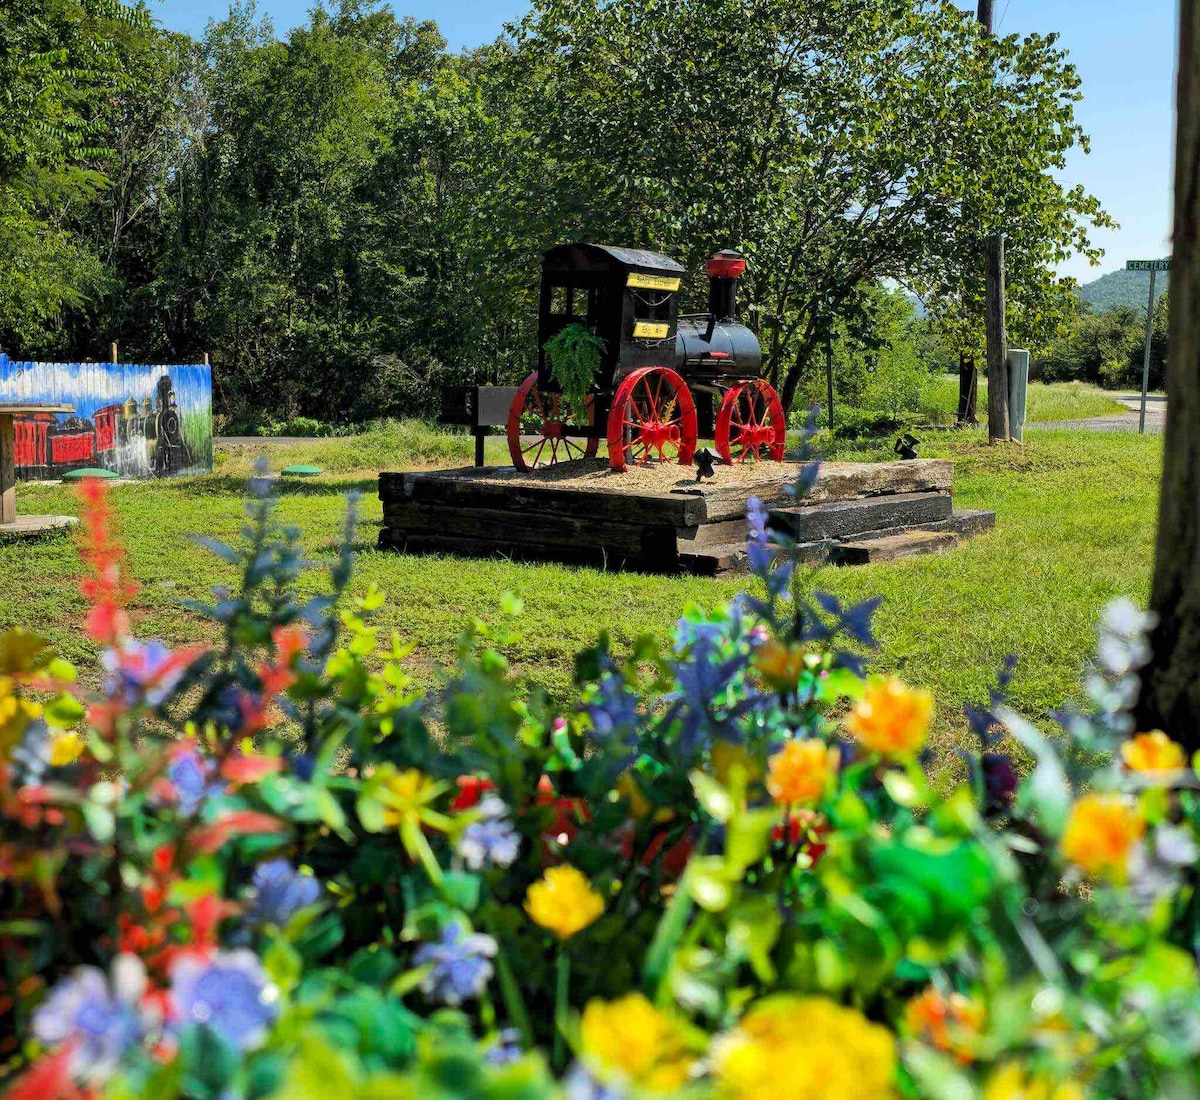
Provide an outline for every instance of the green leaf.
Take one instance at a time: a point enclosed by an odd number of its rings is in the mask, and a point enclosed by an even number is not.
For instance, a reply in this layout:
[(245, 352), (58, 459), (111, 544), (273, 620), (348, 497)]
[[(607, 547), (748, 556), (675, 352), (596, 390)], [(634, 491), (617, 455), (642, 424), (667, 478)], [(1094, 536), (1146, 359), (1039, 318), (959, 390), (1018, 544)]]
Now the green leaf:
[(728, 821), (733, 812), (734, 806), (731, 796), (716, 779), (699, 770), (693, 770), (689, 776), (692, 786), (701, 805), (708, 814), (716, 821), (723, 823)]

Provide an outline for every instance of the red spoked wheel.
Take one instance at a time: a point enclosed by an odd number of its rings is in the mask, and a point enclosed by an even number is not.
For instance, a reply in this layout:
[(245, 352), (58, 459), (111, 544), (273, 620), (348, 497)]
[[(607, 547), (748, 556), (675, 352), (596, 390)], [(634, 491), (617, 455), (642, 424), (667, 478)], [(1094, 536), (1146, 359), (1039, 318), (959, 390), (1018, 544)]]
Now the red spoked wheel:
[(607, 436), (610, 461), (613, 470), (620, 471), (631, 465), (645, 465), (652, 461), (691, 464), (697, 441), (697, 420), (694, 400), (690, 391), (678, 373), (666, 367), (645, 367), (634, 370), (620, 384), (614, 397), (609, 416)]
[(749, 457), (759, 460), (766, 458), (781, 462), (785, 449), (786, 418), (776, 390), (763, 379), (756, 379), (736, 384), (725, 394), (717, 415), (714, 432), (716, 448), (725, 464), (742, 463)]
[(521, 471), (596, 455), (599, 439), (595, 436), (577, 438), (566, 434), (571, 423), (582, 416), (589, 427), (594, 425), (594, 404), (590, 395), (585, 398), (581, 409), (564, 395), (557, 393), (542, 394), (538, 389), (538, 373), (534, 370), (519, 387), (510, 407), (507, 425), (508, 442), (514, 467)]

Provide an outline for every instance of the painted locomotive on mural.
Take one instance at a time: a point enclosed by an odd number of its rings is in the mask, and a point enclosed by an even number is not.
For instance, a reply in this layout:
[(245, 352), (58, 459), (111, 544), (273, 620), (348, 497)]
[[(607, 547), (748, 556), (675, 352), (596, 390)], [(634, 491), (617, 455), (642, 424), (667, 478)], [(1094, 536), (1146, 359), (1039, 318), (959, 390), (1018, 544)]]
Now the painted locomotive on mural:
[(154, 402), (148, 396), (139, 401), (134, 397), (96, 409), (90, 419), (74, 416), (60, 419), (52, 414), (37, 414), (15, 421), (15, 463), (25, 478), (58, 476), (71, 469), (101, 466), (126, 474), (166, 476), (191, 467), (194, 461), (183, 435), (180, 413), (173, 384), (169, 374), (158, 378)]
[[(544, 254), (538, 325), (539, 366), (519, 387), (508, 412), (508, 441), (514, 467), (527, 470), (594, 455), (605, 438), (613, 470), (655, 462), (691, 463), (699, 437), (711, 438), (724, 463), (784, 457), (786, 418), (776, 390), (761, 376), (762, 352), (754, 332), (737, 322), (737, 288), (747, 261), (735, 252), (721, 251), (706, 263), (710, 286), (707, 313), (680, 316), (678, 298), (686, 270), (670, 257), (645, 251), (580, 243), (557, 246)], [(596, 339), (600, 363), (586, 398), (570, 400), (556, 381), (546, 349), (546, 343), (572, 324), (581, 326)]]

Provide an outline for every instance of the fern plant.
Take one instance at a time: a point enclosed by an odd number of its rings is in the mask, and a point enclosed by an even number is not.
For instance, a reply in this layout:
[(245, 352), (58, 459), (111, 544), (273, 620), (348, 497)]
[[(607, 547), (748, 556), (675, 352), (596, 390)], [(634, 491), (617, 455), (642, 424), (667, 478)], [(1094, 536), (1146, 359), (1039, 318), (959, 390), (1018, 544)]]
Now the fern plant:
[(563, 394), (572, 405), (581, 405), (599, 370), (601, 355), (604, 349), (604, 341), (587, 330), (583, 325), (576, 323), (567, 326), (546, 342), (544, 347), (550, 363), (552, 376), (561, 388)]

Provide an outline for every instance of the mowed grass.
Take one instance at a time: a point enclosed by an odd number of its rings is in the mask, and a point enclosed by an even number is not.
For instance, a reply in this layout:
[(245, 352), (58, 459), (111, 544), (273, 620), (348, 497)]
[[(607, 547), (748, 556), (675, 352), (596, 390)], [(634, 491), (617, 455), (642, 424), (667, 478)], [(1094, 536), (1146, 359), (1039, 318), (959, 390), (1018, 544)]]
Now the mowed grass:
[[(821, 568), (809, 582), (848, 601), (883, 595), (877, 623), (880, 648), (873, 665), (933, 689), (938, 701), (936, 741), (946, 748), (965, 735), (964, 702), (983, 703), (996, 670), (1009, 652), (1020, 658), (1013, 696), (1019, 709), (1036, 719), (1077, 693), (1102, 606), (1120, 594), (1143, 602), (1148, 595), (1162, 438), (1035, 429), (1023, 446), (989, 447), (982, 433), (926, 432), (922, 455), (954, 459), (956, 504), (997, 511), (997, 528), (946, 555), (853, 569)], [(356, 592), (376, 581), (390, 597), (376, 621), (418, 645), (410, 661), (418, 681), (433, 686), (453, 656), (455, 638), (471, 617), (498, 617), (501, 593), (511, 591), (523, 598), (522, 638), (506, 650), (516, 672), (536, 678), (557, 695), (568, 688), (574, 654), (607, 628), (619, 650), (645, 631), (664, 639), (688, 602), (710, 607), (729, 600), (747, 580), (651, 576), (508, 562), (408, 556), (373, 549), (382, 517), (374, 482), (377, 470), (460, 464), (470, 452), (471, 439), (410, 426), (361, 437), (269, 446), (271, 466), (312, 461), (330, 471), (320, 479), (280, 482), (280, 517), (303, 528), (305, 546), (317, 569), (303, 583), (315, 591), (337, 545), (348, 490), (362, 493)], [(134, 607), (138, 633), (178, 644), (212, 637), (211, 627), (179, 605), (233, 579), (232, 569), (190, 541), (193, 532), (234, 540), (242, 522), (243, 477), (253, 457), (217, 447), (218, 472), (205, 478), (117, 485), (111, 491), (132, 574), (140, 586)], [(79, 630), (85, 607), (76, 587), (81, 563), (73, 540), (59, 536), (36, 542), (0, 544), (0, 628), (21, 625), (43, 633), (65, 655), (82, 664), (85, 680), (98, 681), (94, 649)], [(23, 512), (78, 513), (78, 501), (69, 488), (21, 486), (17, 503)], [(887, 458), (890, 440), (841, 452), (838, 458)], [(503, 439), (489, 440), (489, 458), (501, 460)]]
[[(1106, 416), (1128, 411), (1107, 391), (1081, 382), (1043, 383), (1034, 382), (1027, 387), (1027, 423), (1061, 421)], [(958, 378), (954, 376), (939, 376), (929, 386), (922, 400), (923, 410), (936, 418), (938, 422), (953, 423), (958, 407)], [(986, 423), (988, 394), (987, 379), (980, 376), (977, 403), (977, 416)]]

